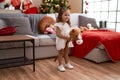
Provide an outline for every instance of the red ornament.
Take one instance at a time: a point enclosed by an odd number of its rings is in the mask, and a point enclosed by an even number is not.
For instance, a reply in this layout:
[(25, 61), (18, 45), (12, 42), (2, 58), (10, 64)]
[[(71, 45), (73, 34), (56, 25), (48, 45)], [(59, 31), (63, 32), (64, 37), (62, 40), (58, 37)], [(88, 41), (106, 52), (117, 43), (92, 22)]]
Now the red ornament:
[(85, 4), (88, 5), (88, 3), (89, 2), (85, 1)]
[(85, 10), (85, 14), (89, 13), (88, 12), (88, 10)]

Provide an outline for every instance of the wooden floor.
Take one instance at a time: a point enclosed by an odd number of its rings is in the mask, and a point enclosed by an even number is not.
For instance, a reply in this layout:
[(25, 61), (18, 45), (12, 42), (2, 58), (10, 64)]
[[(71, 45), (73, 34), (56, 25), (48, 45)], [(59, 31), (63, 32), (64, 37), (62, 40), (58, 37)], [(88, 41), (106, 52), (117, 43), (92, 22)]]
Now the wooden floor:
[(120, 80), (120, 62), (115, 63), (111, 62), (108, 62), (97, 64), (84, 59), (79, 59), (74, 57), (70, 57), (71, 61), (72, 65), (73, 63), (74, 69), (70, 70), (68, 69), (67, 68), (65, 72), (59, 72), (57, 69), (57, 67), (58, 63), (53, 61), (53, 58), (48, 59), (38, 60), (36, 62), (36, 70), (34, 73), (32, 70), (32, 65), (23, 66), (19, 67), (15, 67), (11, 68), (0, 69), (0, 80)]

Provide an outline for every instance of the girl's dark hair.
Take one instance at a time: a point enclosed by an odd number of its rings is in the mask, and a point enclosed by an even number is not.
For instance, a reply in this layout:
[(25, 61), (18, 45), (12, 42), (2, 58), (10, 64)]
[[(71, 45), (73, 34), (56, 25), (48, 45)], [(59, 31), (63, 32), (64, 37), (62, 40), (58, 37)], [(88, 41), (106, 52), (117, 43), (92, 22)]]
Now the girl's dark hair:
[[(65, 8), (61, 8), (58, 14), (57, 21), (58, 22), (63, 22), (62, 16), (65, 11), (70, 10), (68, 8), (64, 7)], [(69, 25), (71, 24), (69, 19), (67, 22)]]

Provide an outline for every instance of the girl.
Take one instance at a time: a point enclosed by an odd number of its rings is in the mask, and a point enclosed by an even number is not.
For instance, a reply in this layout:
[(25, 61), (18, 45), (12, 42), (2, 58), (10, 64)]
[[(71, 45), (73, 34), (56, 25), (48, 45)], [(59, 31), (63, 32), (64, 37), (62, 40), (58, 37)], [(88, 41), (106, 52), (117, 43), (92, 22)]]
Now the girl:
[(65, 63), (65, 67), (71, 69), (74, 67), (70, 64), (68, 57), (68, 46), (69, 48), (68, 43), (70, 41), (70, 37), (67, 35), (69, 35), (70, 27), (71, 27), (70, 24), (70, 10), (67, 8), (62, 8), (62, 10), (61, 8), (57, 18), (57, 23), (55, 23), (56, 35), (57, 36), (56, 39), (56, 47), (58, 51), (58, 58), (57, 58), (59, 63), (58, 70), (61, 71), (65, 71), (65, 69), (62, 62), (62, 57), (64, 57)]

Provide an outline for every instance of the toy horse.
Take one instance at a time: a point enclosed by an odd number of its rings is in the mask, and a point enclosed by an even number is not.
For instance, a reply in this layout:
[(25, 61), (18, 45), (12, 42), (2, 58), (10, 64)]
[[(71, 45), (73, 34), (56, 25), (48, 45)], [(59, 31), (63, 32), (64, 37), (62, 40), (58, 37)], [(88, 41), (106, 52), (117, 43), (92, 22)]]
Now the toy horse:
[[(76, 28), (71, 28), (70, 32), (69, 33), (69, 37), (70, 35), (71, 41), (67, 44), (71, 47), (75, 47), (74, 46), (72, 42), (73, 41), (77, 41), (75, 42), (79, 45), (83, 43), (81, 30), (82, 29), (78, 28), (74, 27)], [(56, 57), (54, 61), (58, 60), (57, 59), (57, 57)]]

